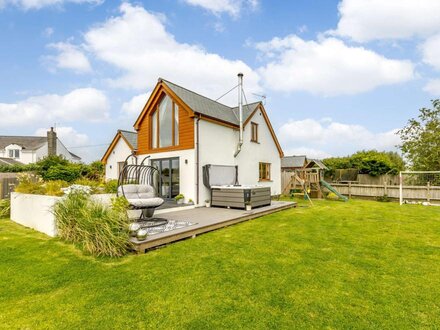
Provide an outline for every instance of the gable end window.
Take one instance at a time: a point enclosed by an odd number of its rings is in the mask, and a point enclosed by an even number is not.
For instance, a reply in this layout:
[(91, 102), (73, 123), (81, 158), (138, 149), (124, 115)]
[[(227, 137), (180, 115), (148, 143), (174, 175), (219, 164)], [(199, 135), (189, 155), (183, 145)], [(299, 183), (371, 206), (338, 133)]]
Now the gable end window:
[(179, 145), (179, 106), (167, 95), (165, 95), (153, 113), (150, 118), (151, 122), (151, 148), (161, 148), (175, 146)]
[(271, 165), (270, 163), (266, 163), (260, 162), (259, 165), (259, 181), (270, 181), (271, 179)]
[(251, 122), (251, 142), (254, 142), (258, 143), (258, 124), (253, 122)]
[(20, 150), (18, 149), (10, 149), (9, 152), (9, 158), (20, 158)]

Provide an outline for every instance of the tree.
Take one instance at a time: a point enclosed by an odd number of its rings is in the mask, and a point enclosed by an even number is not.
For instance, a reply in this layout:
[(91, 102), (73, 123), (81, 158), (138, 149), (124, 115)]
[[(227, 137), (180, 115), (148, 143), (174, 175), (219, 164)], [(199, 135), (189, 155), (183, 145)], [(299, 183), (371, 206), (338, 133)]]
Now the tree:
[(391, 174), (396, 175), (400, 171), (404, 169), (404, 163), (401, 157), (395, 152), (381, 152), (374, 150), (365, 150), (357, 152), (351, 156), (330, 158), (322, 160), (329, 169), (328, 174), (333, 175), (336, 169), (357, 169), (359, 174), (368, 174), (372, 176), (377, 176), (387, 174)]
[(410, 119), (405, 127), (398, 131), (402, 144), (399, 146), (404, 156), (409, 163), (412, 170), (426, 171), (431, 170), (440, 170), (440, 100), (438, 99), (432, 101), (433, 109), (425, 108), (420, 108), (418, 117)]

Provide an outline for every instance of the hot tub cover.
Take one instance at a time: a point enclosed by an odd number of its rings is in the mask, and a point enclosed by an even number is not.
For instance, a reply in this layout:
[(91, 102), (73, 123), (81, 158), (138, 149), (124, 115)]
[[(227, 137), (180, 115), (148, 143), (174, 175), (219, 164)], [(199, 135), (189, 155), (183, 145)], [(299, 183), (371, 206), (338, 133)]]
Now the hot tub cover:
[(222, 165), (215, 165), (209, 164), (204, 166), (203, 167), (203, 182), (206, 188), (210, 188), (213, 186), (231, 186), (238, 185), (238, 166)]

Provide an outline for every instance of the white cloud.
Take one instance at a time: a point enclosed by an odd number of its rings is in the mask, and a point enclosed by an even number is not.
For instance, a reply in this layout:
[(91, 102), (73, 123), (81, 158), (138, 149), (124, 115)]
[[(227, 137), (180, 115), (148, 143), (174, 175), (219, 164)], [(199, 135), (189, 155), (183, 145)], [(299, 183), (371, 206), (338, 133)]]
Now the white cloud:
[(19, 7), (25, 10), (36, 9), (40, 9), (44, 7), (53, 6), (60, 6), (67, 3), (83, 4), (84, 3), (95, 5), (101, 4), (105, 0), (0, 0), (0, 9), (5, 7), (9, 5)]
[(67, 121), (67, 122), (79, 120), (96, 122), (108, 119), (109, 115), (109, 103), (107, 97), (102, 91), (92, 88), (80, 88), (63, 95), (53, 94), (49, 94), (31, 97), (16, 103), (0, 103), (0, 127), (9, 127), (14, 126), (19, 127), (45, 124), (43, 125), (49, 125), (57, 121)]
[(427, 84), (424, 86), (423, 90), (437, 97), (440, 97), (440, 79), (431, 79), (433, 80), (429, 80)]
[(56, 68), (63, 69), (68, 69), (72, 70), (77, 73), (87, 73), (92, 71), (90, 63), (88, 59), (81, 50), (79, 46), (73, 45), (69, 43), (60, 42), (58, 43), (53, 43), (48, 45), (48, 47), (58, 51), (58, 54), (54, 56), (46, 56), (45, 59), (49, 61), (52, 66), (53, 64)]
[(301, 155), (306, 155), (308, 159), (309, 158), (318, 159), (323, 159), (327, 158), (332, 157), (332, 155), (324, 151), (313, 148), (301, 147), (294, 147), (292, 148), (284, 149), (284, 153), (286, 156)]
[(339, 5), (339, 10), (340, 18), (337, 29), (331, 33), (337, 35), (350, 38), (359, 42), (364, 42), (381, 39), (399, 39), (410, 38), (416, 36), (424, 37), (440, 31), (440, 21), (437, 16), (440, 11), (440, 1), (436, 0), (342, 0)]
[(48, 27), (44, 29), (42, 33), (43, 36), (47, 38), (50, 38), (53, 34), (54, 33), (54, 29), (52, 27)]
[(420, 47), (421, 51), (422, 51), (423, 61), (438, 70), (440, 70), (440, 34), (437, 34), (427, 39)]
[[(55, 128), (57, 136), (66, 147), (79, 146), (83, 146), (89, 144), (90, 140), (87, 134), (77, 132), (73, 127), (65, 126)], [(46, 136), (48, 128), (40, 128), (35, 131), (35, 136)]]
[(294, 91), (303, 91), (326, 96), (353, 94), (369, 91), (380, 86), (405, 82), (414, 78), (414, 67), (410, 61), (389, 59), (363, 47), (354, 47), (346, 45), (343, 41), (333, 38), (327, 38), (316, 41), (306, 41), (295, 35), (291, 35), (284, 38), (275, 38), (267, 42), (258, 42), (255, 46), (270, 62), (258, 70), (264, 80), (266, 87), (274, 90), (287, 92)]
[(187, 4), (195, 6), (201, 7), (216, 15), (219, 15), (223, 13), (226, 13), (233, 17), (238, 17), (243, 9), (248, 9), (255, 10), (259, 4), (259, 0), (184, 0)]
[(218, 55), (207, 51), (199, 46), (179, 42), (165, 29), (163, 16), (151, 13), (139, 6), (123, 3), (120, 7), (121, 15), (109, 19), (105, 22), (90, 29), (85, 35), (86, 48), (98, 59), (106, 62), (118, 68), (124, 74), (110, 81), (114, 86), (144, 90), (152, 89), (156, 83), (159, 76), (211, 97), (218, 97), (229, 88), (237, 84), (237, 73), (242, 71), (245, 75), (245, 86), (249, 96), (260, 89), (258, 83), (259, 77), (250, 67), (240, 60), (229, 60)]
[(133, 97), (128, 101), (123, 103), (121, 109), (123, 114), (127, 115), (135, 119), (138, 117), (146, 103), (151, 93), (151, 92), (147, 93), (144, 93), (137, 95)]
[(386, 132), (374, 133), (363, 126), (354, 124), (346, 124), (333, 121), (329, 118), (323, 120), (307, 119), (301, 120), (290, 120), (279, 128), (278, 135), (286, 154), (306, 154), (310, 157), (323, 158), (330, 156), (340, 156), (350, 154), (363, 149), (395, 150), (395, 146), (401, 141), (396, 134), (397, 128)]

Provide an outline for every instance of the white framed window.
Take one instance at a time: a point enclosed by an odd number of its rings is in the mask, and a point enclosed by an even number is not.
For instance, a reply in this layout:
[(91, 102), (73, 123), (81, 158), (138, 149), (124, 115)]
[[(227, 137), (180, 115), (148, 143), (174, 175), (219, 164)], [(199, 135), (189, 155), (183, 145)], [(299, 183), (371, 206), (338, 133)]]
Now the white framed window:
[(165, 95), (157, 106), (157, 108), (151, 116), (151, 148), (165, 148), (179, 145), (179, 106), (167, 95)]
[(20, 150), (18, 149), (9, 149), (9, 158), (20, 158)]
[(271, 179), (271, 165), (270, 163), (266, 163), (260, 162), (259, 165), (259, 181), (270, 181)]

